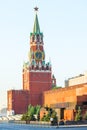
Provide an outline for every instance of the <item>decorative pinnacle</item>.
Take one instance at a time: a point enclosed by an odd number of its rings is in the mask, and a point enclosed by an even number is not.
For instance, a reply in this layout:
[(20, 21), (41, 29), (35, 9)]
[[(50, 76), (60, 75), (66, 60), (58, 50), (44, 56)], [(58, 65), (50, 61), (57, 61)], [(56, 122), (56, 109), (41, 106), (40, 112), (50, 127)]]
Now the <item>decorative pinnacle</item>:
[(34, 10), (37, 11), (38, 11), (38, 7), (35, 7)]

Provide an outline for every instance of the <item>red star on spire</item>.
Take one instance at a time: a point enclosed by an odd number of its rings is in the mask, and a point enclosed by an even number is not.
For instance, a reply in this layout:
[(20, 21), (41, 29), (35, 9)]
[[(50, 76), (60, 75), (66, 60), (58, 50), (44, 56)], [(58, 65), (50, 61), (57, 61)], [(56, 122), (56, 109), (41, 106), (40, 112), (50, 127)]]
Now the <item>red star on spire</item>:
[(35, 7), (34, 10), (37, 11), (38, 11), (38, 7)]

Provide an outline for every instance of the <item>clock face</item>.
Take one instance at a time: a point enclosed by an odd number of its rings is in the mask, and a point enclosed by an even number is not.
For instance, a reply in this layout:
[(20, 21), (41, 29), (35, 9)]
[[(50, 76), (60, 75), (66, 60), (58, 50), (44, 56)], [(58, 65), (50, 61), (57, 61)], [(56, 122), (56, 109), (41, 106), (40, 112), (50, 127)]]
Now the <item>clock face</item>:
[(35, 54), (35, 59), (37, 60), (41, 60), (43, 56), (42, 57), (42, 52), (40, 51), (36, 51)]

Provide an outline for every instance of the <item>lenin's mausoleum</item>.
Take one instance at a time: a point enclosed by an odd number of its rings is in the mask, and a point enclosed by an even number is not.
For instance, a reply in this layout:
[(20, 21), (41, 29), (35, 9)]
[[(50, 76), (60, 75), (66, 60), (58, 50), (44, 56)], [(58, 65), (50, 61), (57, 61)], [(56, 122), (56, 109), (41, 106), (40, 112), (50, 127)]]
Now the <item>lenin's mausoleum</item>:
[(23, 81), (23, 85), (22, 90), (9, 90), (7, 93), (7, 99), (8, 105), (7, 103), (8, 114), (11, 115), (12, 113), (19, 114), (25, 113), (29, 104), (36, 106), (36, 105), (47, 106), (52, 108), (55, 109), (58, 114), (58, 118), (61, 119), (70, 120), (74, 120), (77, 108), (80, 106), (83, 115), (84, 115), (87, 109), (87, 82), (82, 82), (80, 85), (79, 83), (74, 85), (65, 87), (66, 88), (61, 88), (54, 90), (51, 87), (56, 85), (56, 80), (54, 76), (52, 76), (52, 70), (50, 61), (46, 63), (45, 58), (45, 52), (44, 47), (43, 34), (40, 30), (40, 28), (37, 13), (38, 8), (35, 8), (36, 11), (34, 24), (33, 29), (33, 30), (30, 34), (30, 41), (29, 60), (28, 62), (23, 64), (23, 69), (22, 73)]

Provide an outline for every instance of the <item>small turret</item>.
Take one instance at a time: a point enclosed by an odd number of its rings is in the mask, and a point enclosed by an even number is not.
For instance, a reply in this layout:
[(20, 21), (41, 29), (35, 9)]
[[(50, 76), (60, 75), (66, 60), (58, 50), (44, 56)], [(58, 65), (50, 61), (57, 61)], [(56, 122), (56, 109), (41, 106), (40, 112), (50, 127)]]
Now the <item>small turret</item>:
[(52, 87), (55, 87), (56, 85), (56, 79), (54, 75), (52, 75)]

